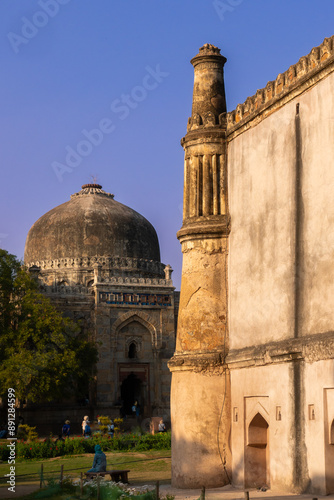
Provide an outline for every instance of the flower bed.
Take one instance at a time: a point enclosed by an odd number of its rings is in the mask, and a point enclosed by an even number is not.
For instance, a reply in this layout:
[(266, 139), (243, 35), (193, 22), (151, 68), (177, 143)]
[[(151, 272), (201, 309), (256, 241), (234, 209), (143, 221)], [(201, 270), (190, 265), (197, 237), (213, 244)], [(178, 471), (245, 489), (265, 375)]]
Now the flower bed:
[[(123, 434), (115, 438), (96, 436), (90, 438), (74, 437), (66, 438), (65, 441), (48, 439), (44, 441), (35, 441), (31, 442), (17, 441), (16, 446), (16, 459), (38, 459), (49, 458), (67, 455), (76, 455), (84, 453), (94, 453), (95, 444), (99, 444), (104, 452), (113, 451), (134, 451), (167, 450), (171, 449), (171, 434), (168, 432), (154, 435), (148, 434), (141, 435), (131, 434)], [(0, 460), (7, 461), (9, 456), (9, 449), (7, 446), (8, 442), (4, 442), (0, 444)]]

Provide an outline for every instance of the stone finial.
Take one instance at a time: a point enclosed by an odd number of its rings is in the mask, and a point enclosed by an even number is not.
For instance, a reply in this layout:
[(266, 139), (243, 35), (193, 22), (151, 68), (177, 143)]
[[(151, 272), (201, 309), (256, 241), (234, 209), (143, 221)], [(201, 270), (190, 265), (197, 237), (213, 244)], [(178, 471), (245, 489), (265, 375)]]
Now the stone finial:
[(220, 64), (224, 65), (227, 59), (220, 53), (220, 49), (212, 44), (206, 43), (199, 49), (199, 53), (194, 57), (191, 59), (191, 63), (194, 67), (198, 64), (204, 62), (209, 61), (209, 60), (218, 62)]
[(206, 43), (199, 49), (199, 53), (200, 55), (204, 55), (211, 54), (220, 55), (220, 49), (212, 44)]
[(109, 194), (111, 193), (106, 192), (102, 189), (102, 185), (95, 183), (88, 183), (90, 184), (86, 184), (82, 185), (82, 189), (78, 192), (71, 195), (71, 199), (79, 196), (92, 195), (90, 194), (96, 195), (96, 194), (112, 198), (113, 199), (114, 198), (114, 194)]
[(173, 271), (173, 270), (169, 264), (167, 265), (166, 265), (164, 269), (165, 277), (166, 280), (171, 280), (171, 275)]
[(192, 116), (189, 123), (188, 132), (192, 131), (199, 128), (219, 128), (219, 117), (222, 113), (226, 113), (226, 104), (224, 82), (224, 65), (227, 59), (220, 54), (220, 49), (211, 44), (207, 43), (200, 48), (198, 53), (195, 57), (191, 59), (191, 63), (194, 67), (194, 82), (192, 112)]
[(102, 189), (102, 185), (95, 183), (90, 183), (82, 185), (82, 189), (89, 188), (93, 188)]

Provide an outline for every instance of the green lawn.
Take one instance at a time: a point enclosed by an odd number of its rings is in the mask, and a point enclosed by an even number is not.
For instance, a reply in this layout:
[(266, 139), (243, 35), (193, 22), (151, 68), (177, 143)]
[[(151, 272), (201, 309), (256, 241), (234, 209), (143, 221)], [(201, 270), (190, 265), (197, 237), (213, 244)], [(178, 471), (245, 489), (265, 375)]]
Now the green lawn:
[[(169, 482), (171, 477), (170, 467), (171, 468), (170, 450), (160, 450), (162, 451), (139, 452), (129, 452), (123, 453), (119, 452), (107, 453), (107, 469), (130, 469), (129, 476), (130, 484), (152, 484), (158, 480), (162, 482)], [(39, 483), (39, 473), (43, 462), (44, 475), (46, 479), (51, 478), (59, 478), (61, 465), (64, 465), (64, 475), (69, 475), (72, 477), (80, 477), (80, 471), (84, 472), (92, 467), (93, 458), (94, 454), (86, 454), (84, 455), (60, 457), (49, 459), (43, 461), (32, 460), (16, 463), (16, 484), (21, 485), (29, 483)], [(7, 462), (0, 465), (0, 487), (7, 487), (4, 476), (10, 470)], [(34, 474), (29, 477), (28, 474)]]

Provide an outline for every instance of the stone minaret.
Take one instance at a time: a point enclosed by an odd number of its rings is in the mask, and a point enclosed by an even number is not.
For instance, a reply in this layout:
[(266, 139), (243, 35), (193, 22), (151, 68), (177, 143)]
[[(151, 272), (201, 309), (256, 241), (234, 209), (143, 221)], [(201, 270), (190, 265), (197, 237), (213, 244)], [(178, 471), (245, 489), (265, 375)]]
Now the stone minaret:
[(223, 70), (226, 58), (221, 55), (220, 49), (206, 43), (191, 61), (195, 69), (192, 115), (188, 122), (187, 135), (180, 141), (185, 151), (183, 226), (177, 234), (182, 246), (183, 262), (179, 317), (178, 322), (176, 350), (169, 364), (172, 375), (171, 403), (172, 407), (172, 484), (177, 487), (192, 488), (204, 486), (213, 487), (228, 483), (230, 475), (230, 450), (229, 445), (230, 423), (230, 391), (229, 374), (225, 366), (225, 360), (228, 350), (227, 309), (227, 260), (229, 221), (227, 196), (226, 137), (226, 107)]

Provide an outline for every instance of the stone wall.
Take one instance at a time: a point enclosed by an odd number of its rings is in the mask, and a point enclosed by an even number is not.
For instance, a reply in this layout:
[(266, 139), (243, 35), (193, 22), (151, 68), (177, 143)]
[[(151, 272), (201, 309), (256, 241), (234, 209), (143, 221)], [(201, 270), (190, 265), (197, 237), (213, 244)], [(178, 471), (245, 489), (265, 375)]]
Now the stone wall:
[[(334, 200), (333, 136), (334, 36), (315, 49), (230, 113), (226, 113), (223, 72), (226, 60), (213, 45), (205, 44), (191, 62), (195, 69), (192, 116), (188, 121), (187, 135), (180, 141), (185, 150), (184, 201), (183, 225), (178, 234), (183, 253), (183, 263), (177, 345), (175, 355), (168, 364), (172, 372), (172, 482), (179, 487), (217, 486), (226, 483), (231, 465), (233, 485), (243, 488), (266, 488), (322, 494), (334, 492), (333, 462), (334, 458), (334, 328), (332, 306), (334, 291)], [(220, 447), (213, 437), (216, 432), (222, 439)]]
[[(268, 486), (289, 491), (308, 491), (319, 494), (334, 493), (334, 479), (332, 470), (334, 447), (330, 442), (334, 415), (334, 372), (333, 365), (334, 327), (332, 310), (334, 274), (334, 204), (332, 194), (334, 189), (333, 100), (334, 72), (333, 41), (331, 37), (270, 84), (228, 115), (228, 190), (231, 225), (229, 253), (229, 314), (230, 350), (227, 360), (231, 373), (233, 483), (239, 486)], [(266, 443), (247, 442), (251, 432), (263, 433)], [(257, 406), (257, 416), (246, 414), (253, 403)]]

